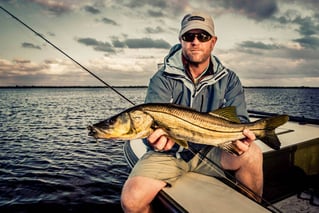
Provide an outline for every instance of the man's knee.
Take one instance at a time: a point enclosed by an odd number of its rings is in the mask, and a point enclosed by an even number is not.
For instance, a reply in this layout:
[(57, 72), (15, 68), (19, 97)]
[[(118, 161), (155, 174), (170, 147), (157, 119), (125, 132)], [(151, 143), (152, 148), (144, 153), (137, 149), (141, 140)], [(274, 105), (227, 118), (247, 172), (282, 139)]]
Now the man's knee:
[(223, 168), (223, 169), (230, 170), (237, 170), (243, 168), (247, 168), (251, 167), (262, 166), (263, 156), (262, 151), (258, 145), (252, 142), (251, 146), (248, 151), (239, 156), (235, 156), (224, 151), (222, 153), (221, 160), (221, 164)]
[(150, 204), (156, 195), (166, 184), (165, 182), (149, 178), (143, 177), (132, 177), (127, 180), (124, 185), (122, 190), (121, 199), (121, 203), (122, 207), (125, 212), (141, 212), (146, 211), (150, 208)]
[(239, 169), (251, 172), (253, 174), (259, 173), (262, 174), (263, 156), (263, 155), (262, 151), (258, 145), (254, 144), (252, 144), (249, 151), (241, 156), (240, 155), (241, 159), (240, 162)]
[(122, 207), (125, 212), (133, 212), (138, 211), (141, 207), (140, 207), (142, 196), (139, 188), (140, 182), (139, 184), (139, 179), (133, 178), (129, 178), (125, 183), (122, 190), (121, 199), (121, 203)]
[(253, 143), (250, 148), (249, 152), (247, 153), (248, 155), (249, 160), (254, 161), (256, 163), (262, 163), (263, 158), (263, 154), (261, 149), (257, 144)]

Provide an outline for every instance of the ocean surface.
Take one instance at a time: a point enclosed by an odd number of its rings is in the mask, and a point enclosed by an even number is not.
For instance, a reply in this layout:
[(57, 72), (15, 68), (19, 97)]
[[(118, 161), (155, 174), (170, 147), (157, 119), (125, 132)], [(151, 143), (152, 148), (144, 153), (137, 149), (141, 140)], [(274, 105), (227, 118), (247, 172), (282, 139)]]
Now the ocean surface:
[[(51, 210), (73, 212), (104, 212), (111, 209), (115, 212), (121, 212), (120, 203), (120, 194), (122, 186), (130, 171), (123, 155), (123, 141), (97, 141), (87, 135), (87, 126), (117, 113), (131, 106), (131, 104), (109, 89), (99, 88), (18, 88), (5, 89), (1, 88), (0, 94), (0, 212), (30, 212)], [(274, 113), (285, 113), (295, 116), (303, 116), (307, 118), (319, 119), (319, 89), (303, 88), (246, 88), (246, 98), (249, 109)], [(146, 92), (146, 88), (120, 88), (119, 91), (136, 104), (143, 103)]]

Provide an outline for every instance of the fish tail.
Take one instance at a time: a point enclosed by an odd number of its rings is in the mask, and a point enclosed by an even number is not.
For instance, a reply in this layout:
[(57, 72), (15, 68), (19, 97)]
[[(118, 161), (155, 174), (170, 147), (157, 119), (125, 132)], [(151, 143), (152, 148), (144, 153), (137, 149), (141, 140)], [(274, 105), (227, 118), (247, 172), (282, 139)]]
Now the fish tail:
[(288, 115), (280, 115), (272, 117), (271, 117), (260, 120), (260, 122), (265, 122), (265, 130), (263, 135), (257, 136), (258, 139), (262, 141), (270, 147), (276, 150), (279, 150), (281, 145), (281, 143), (275, 132), (275, 129), (288, 121), (289, 117)]

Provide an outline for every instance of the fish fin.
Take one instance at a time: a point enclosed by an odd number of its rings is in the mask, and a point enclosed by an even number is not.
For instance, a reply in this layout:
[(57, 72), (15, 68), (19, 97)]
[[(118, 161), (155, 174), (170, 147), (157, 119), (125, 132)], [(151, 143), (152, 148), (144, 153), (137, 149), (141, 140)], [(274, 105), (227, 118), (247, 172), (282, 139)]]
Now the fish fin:
[(226, 120), (236, 123), (241, 123), (240, 120), (237, 115), (236, 111), (236, 107), (232, 106), (228, 106), (230, 107), (221, 108), (208, 113), (208, 114), (225, 119)]
[(236, 149), (235, 146), (232, 142), (233, 141), (228, 141), (230, 142), (226, 142), (218, 145), (218, 147), (219, 147), (229, 153), (234, 155), (238, 156), (240, 155)]
[(282, 125), (288, 121), (289, 120), (289, 116), (287, 115), (278, 115), (280, 116), (276, 116), (267, 118), (260, 120), (261, 122), (265, 122), (265, 132), (261, 136), (257, 136), (257, 138), (266, 144), (270, 147), (276, 150), (279, 150), (281, 145), (281, 143), (275, 132), (275, 128)]
[(188, 142), (186, 141), (181, 140), (173, 138), (171, 138), (172, 140), (178, 144), (186, 149), (188, 149)]

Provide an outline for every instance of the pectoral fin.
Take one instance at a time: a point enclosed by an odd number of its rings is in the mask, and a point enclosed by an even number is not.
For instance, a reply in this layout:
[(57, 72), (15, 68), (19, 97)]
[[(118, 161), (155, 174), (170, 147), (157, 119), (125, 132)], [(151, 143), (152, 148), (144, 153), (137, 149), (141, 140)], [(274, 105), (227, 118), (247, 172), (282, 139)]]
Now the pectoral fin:
[(181, 140), (173, 138), (171, 138), (172, 140), (178, 144), (186, 149), (188, 149), (188, 142), (186, 141)]
[(240, 155), (236, 149), (234, 143), (233, 145), (232, 141), (227, 142), (222, 144), (220, 144), (217, 146), (229, 153), (234, 155), (238, 156)]

